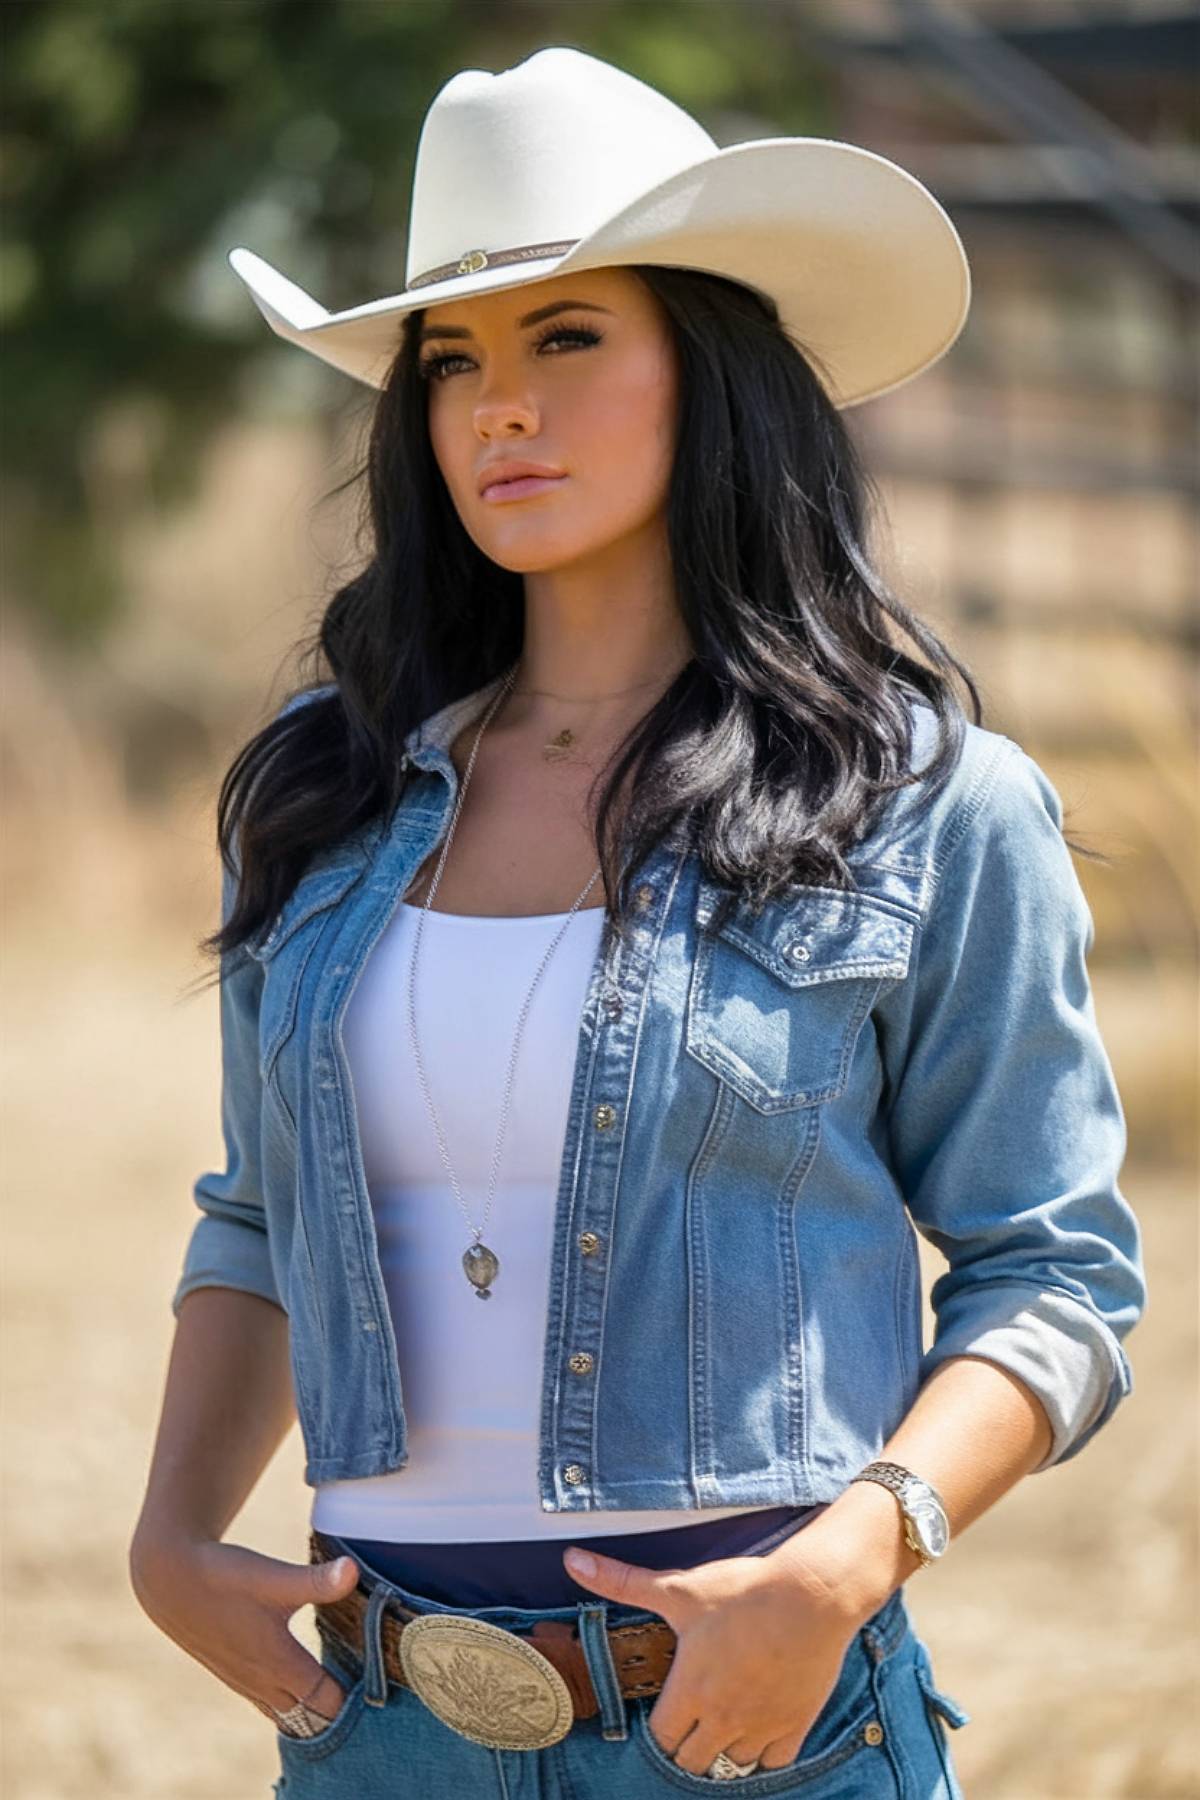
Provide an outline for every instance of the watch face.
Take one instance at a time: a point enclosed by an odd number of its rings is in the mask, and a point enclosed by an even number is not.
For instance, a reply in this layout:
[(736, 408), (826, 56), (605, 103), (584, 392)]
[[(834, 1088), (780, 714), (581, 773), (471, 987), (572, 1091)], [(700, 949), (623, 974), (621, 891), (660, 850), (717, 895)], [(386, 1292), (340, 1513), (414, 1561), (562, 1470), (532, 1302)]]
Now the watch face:
[(927, 1554), (939, 1557), (946, 1549), (948, 1542), (948, 1527), (942, 1508), (932, 1499), (922, 1501), (918, 1499), (911, 1509), (914, 1528)]

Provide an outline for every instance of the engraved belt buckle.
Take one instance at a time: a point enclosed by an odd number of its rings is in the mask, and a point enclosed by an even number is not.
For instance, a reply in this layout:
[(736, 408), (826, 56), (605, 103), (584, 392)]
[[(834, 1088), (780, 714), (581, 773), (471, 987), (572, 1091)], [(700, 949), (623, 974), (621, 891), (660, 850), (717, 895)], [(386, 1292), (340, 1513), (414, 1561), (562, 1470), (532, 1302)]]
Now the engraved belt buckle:
[(561, 1740), (574, 1724), (574, 1705), (565, 1680), (554, 1665), (524, 1638), (483, 1620), (447, 1614), (427, 1614), (407, 1621), (399, 1637), (400, 1658), (407, 1680), (422, 1701), (450, 1728), (470, 1740), (495, 1749), (539, 1749)]

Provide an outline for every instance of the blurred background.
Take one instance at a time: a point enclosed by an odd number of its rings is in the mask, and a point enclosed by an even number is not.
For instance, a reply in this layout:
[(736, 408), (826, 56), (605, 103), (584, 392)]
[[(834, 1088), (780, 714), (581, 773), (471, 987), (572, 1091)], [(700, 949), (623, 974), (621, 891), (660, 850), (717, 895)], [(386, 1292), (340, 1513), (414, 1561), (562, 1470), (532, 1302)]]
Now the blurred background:
[[(402, 288), (413, 155), (422, 116), (440, 85), (462, 66), (501, 70), (546, 44), (570, 44), (620, 64), (671, 94), (725, 144), (764, 135), (842, 136), (898, 160), (928, 184), (956, 221), (973, 267), (974, 310), (954, 349), (918, 381), (846, 414), (884, 490), (880, 559), (906, 596), (960, 650), (981, 683), (987, 726), (1019, 740), (1060, 788), (1071, 830), (1110, 860), (1075, 863), (1094, 914), (1093, 991), (1130, 1127), (1122, 1186), (1143, 1224), (1151, 1302), (1129, 1345), (1136, 1390), (1083, 1457), (1020, 1485), (959, 1541), (946, 1570), (908, 1584), (907, 1596), (942, 1683), (973, 1715), (951, 1742), (970, 1800), (1164, 1800), (1198, 1793), (1196, 1575), (1197, 570), (1197, 247), (1200, 135), (1196, 12), (1164, 2), (745, 0), (7, 0), (2, 7), (4, 232), (0, 276), (6, 355), (0, 450), (4, 955), (3, 1792), (15, 1800), (232, 1800), (266, 1793), (278, 1770), (271, 1726), (148, 1623), (125, 1574), (173, 1330), (169, 1302), (194, 1214), (190, 1183), (220, 1152), (216, 995), (184, 994), (206, 967), (195, 941), (216, 924), (215, 794), (225, 765), (298, 678), (297, 649), (358, 557), (356, 484), (374, 392), (274, 338), (224, 257), (248, 244), (335, 311)], [(309, 1498), (295, 1429), (230, 1536), (302, 1563)], [(315, 1647), (309, 1610), (292, 1627)]]

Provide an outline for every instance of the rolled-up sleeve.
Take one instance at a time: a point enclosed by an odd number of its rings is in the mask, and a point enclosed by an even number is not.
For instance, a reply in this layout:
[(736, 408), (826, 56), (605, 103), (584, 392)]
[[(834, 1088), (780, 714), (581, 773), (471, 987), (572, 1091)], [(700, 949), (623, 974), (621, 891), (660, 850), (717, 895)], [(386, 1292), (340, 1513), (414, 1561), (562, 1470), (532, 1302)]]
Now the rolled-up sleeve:
[(919, 1366), (922, 1383), (942, 1361), (965, 1354), (990, 1360), (1015, 1374), (1039, 1397), (1053, 1426), (1053, 1444), (1035, 1474), (1077, 1455), (1134, 1386), (1122, 1342), (1144, 1311), (1146, 1291), (1139, 1223), (1118, 1185), (1128, 1134), (1113, 1071), (1096, 1022), (1086, 960), (1094, 935), (1093, 920), (1062, 833), (1062, 801), (1047, 775), (1020, 746), (1005, 737), (969, 816), (947, 851), (907, 983), (903, 1051), (887, 1107), (892, 1162), (915, 1227), (946, 1256), (949, 1267), (931, 1286), (935, 1335)]
[[(184, 1297), (198, 1287), (221, 1285), (259, 1295), (282, 1307), (272, 1268), (262, 1188), (261, 1145), (261, 1087), (258, 1052), (258, 1025), (262, 967), (242, 946), (222, 959), (220, 975), (221, 1118), (225, 1157), (224, 1168), (203, 1172), (193, 1184), (193, 1197), (201, 1212), (187, 1243), (181, 1275), (171, 1300), (176, 1317)], [(234, 878), (223, 870), (222, 921), (229, 917), (234, 891)]]

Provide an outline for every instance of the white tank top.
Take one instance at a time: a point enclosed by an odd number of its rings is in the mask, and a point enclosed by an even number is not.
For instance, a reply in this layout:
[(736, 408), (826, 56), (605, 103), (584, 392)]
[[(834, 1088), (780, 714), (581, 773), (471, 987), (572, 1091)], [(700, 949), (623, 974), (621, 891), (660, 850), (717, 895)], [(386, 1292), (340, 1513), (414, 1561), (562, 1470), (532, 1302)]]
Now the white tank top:
[[(492, 1206), (482, 1236), (501, 1262), (490, 1299), (478, 1298), (460, 1262), (472, 1236), (445, 1170), (414, 1061), (408, 1018), (408, 976), (419, 907), (401, 901), (367, 959), (343, 1019), (343, 1040), (353, 1079), (365, 1170), (395, 1338), (411, 1455), (405, 1467), (385, 1475), (323, 1483), (315, 1489), (311, 1523), (327, 1533), (399, 1542), (461, 1542), (578, 1536), (584, 1516), (541, 1511), (536, 1474), (549, 1267), (559, 1177), (581, 1012), (604, 920), (604, 906), (581, 907), (571, 919), (532, 995), (519, 1050)], [(417, 1026), (424, 1067), (446, 1147), (473, 1225), (482, 1223), (516, 1021), (538, 965), (567, 913), (499, 918), (430, 911), (424, 915), (416, 994)], [(656, 1509), (587, 1513), (587, 1535), (642, 1532), (697, 1523), (697, 1512)], [(705, 1521), (768, 1508), (729, 1507), (702, 1511)]]

